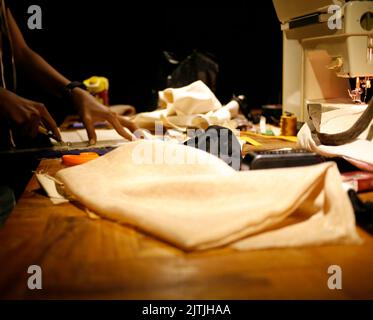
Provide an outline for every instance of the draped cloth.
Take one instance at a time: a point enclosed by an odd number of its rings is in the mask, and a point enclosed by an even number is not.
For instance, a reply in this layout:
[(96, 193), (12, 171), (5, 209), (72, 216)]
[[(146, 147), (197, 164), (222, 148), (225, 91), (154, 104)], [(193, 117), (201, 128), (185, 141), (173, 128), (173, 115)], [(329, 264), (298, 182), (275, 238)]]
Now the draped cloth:
[(258, 249), (276, 247), (291, 247), (328, 244), (359, 243), (359, 237), (356, 232), (353, 210), (347, 195), (343, 188), (338, 170), (334, 162), (305, 167), (237, 172), (218, 158), (201, 150), (171, 142), (140, 140), (128, 143), (101, 157), (85, 164), (60, 170), (55, 177), (64, 184), (58, 188), (82, 204), (87, 208), (100, 216), (122, 224), (128, 224), (184, 250), (199, 250), (229, 245), (239, 249)]
[(209, 87), (200, 80), (181, 88), (168, 88), (159, 92), (159, 105), (163, 108), (152, 112), (148, 112), (140, 113), (135, 116), (134, 121), (138, 127), (153, 130), (157, 122), (161, 122), (165, 128), (172, 128), (181, 131), (185, 131), (189, 128), (195, 128), (206, 129), (211, 125), (223, 125), (233, 118), (238, 115), (239, 107), (235, 101), (223, 106), (221, 104)]
[[(298, 134), (298, 144), (303, 148), (311, 150), (327, 157), (341, 157), (348, 161), (362, 170), (373, 172), (373, 120), (366, 126), (366, 127), (356, 138), (341, 145), (326, 145), (319, 142), (313, 133), (312, 128), (309, 123), (305, 123)], [(325, 134), (334, 135), (351, 129), (367, 111), (367, 105), (356, 105), (350, 108), (342, 108), (322, 113), (319, 126), (319, 131)], [(373, 103), (372, 99), (371, 104)]]

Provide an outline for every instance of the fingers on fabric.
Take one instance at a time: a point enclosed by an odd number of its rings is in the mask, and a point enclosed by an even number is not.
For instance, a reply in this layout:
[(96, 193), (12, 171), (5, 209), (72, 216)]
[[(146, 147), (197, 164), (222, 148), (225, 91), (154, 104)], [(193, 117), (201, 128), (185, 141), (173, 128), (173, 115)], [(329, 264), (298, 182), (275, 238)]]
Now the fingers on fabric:
[(89, 141), (89, 144), (92, 145), (96, 144), (97, 140), (97, 138), (94, 126), (92, 117), (89, 115), (85, 113), (82, 116), (82, 120), (85, 126), (87, 133)]
[(114, 128), (118, 133), (119, 134), (126, 139), (132, 141), (137, 140), (137, 139), (128, 129), (128, 131), (124, 129), (117, 115), (113, 112), (109, 112), (106, 119)]

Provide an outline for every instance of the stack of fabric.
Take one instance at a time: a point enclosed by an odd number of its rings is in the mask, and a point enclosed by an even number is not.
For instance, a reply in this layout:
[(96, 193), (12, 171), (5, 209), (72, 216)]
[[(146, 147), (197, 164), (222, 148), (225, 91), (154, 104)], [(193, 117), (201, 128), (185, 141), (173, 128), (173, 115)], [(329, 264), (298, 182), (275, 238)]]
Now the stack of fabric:
[(212, 92), (203, 82), (199, 80), (185, 87), (175, 89), (171, 88), (159, 92), (159, 104), (161, 109), (151, 112), (141, 113), (135, 116), (134, 121), (139, 128), (153, 130), (156, 122), (161, 122), (165, 128), (172, 128), (183, 132), (188, 128), (198, 128), (205, 129), (211, 125), (223, 125), (233, 118), (238, 115), (239, 107), (236, 102), (230, 103), (224, 106), (219, 101)]

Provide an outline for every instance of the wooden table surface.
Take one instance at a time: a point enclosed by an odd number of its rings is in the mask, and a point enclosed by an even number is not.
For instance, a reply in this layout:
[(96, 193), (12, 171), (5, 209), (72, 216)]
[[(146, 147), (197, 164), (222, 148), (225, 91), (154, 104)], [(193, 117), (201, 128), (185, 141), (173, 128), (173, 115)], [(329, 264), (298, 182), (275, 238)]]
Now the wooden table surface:
[[(44, 194), (34, 176), (4, 228), (0, 229), (0, 298), (11, 299), (170, 299), (357, 299), (373, 298), (373, 237), (359, 229), (359, 233), (364, 240), (364, 244), (352, 246), (330, 246), (295, 249), (283, 249), (252, 251), (235, 251), (229, 248), (225, 248), (193, 253), (186, 253), (132, 228), (101, 219), (97, 220), (90, 219), (85, 212), (72, 204), (53, 205)], [(42, 270), (42, 290), (29, 290), (27, 286), (27, 270), (30, 265), (39, 265)], [(342, 267), (342, 290), (330, 290), (327, 285), (329, 275), (327, 271), (332, 264)], [(53, 174), (62, 167), (59, 160), (43, 160), (38, 168)], [(366, 198), (373, 199), (372, 194), (365, 194)]]

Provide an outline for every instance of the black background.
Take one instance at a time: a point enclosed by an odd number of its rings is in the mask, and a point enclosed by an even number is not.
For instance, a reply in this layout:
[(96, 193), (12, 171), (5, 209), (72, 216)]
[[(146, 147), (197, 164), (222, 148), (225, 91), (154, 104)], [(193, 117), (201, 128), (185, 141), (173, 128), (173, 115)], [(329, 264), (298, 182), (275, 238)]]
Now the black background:
[[(100, 1), (74, 0), (6, 0), (28, 44), (70, 80), (82, 80), (93, 75), (107, 76), (110, 81), (110, 98), (112, 104), (123, 103), (133, 104), (140, 110), (150, 110), (153, 106), (153, 95), (155, 90), (160, 89), (157, 79), (163, 50), (171, 51), (182, 57), (197, 49), (211, 53), (215, 56), (220, 67), (217, 95), (223, 104), (228, 102), (233, 94), (245, 94), (254, 108), (265, 104), (281, 102), (282, 56), (282, 38), (279, 23), (271, 0), (249, 1), (241, 1), (235, 0), (209, 3), (200, 1), (149, 2), (141, 1), (106, 0)], [(41, 5), (42, 13), (42, 30), (29, 30), (27, 26), (28, 15), (27, 10), (31, 4)], [(19, 92), (33, 98), (38, 97), (31, 81), (19, 74)]]

